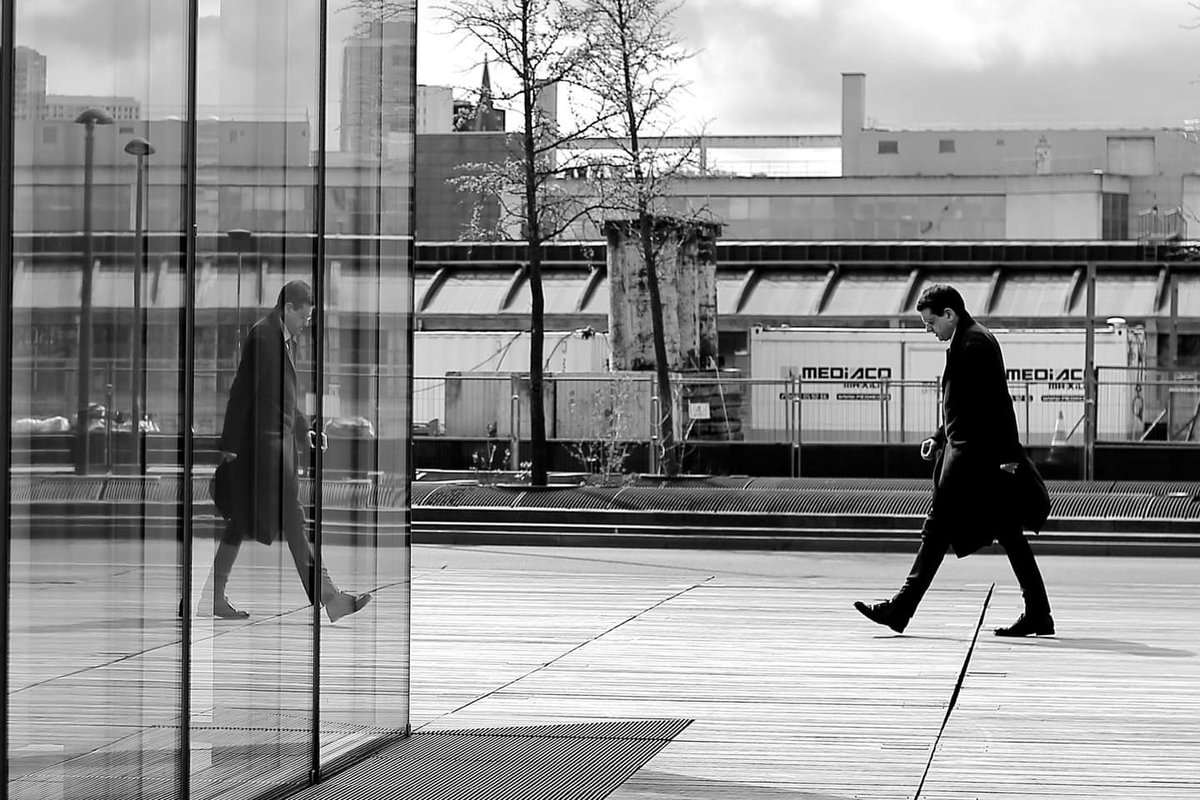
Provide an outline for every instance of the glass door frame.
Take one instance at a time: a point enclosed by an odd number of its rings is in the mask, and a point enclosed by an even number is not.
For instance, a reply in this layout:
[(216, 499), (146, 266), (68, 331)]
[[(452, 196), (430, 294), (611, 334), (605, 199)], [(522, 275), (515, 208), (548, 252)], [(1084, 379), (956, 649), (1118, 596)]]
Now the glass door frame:
[[(3, 553), (0, 574), (3, 584), (0, 600), (0, 639), (4, 660), (0, 667), (0, 702), (3, 712), (0, 716), (0, 793), (6, 794), (9, 781), (8, 765), (9, 757), (8, 704), (9, 688), (9, 594), (11, 543), (11, 431), (12, 313), (6, 313), (0, 328), (0, 410), (0, 457), (3, 463), (3, 481), (0, 487), (0, 532), (3, 538)], [(14, 104), (15, 46), (13, 35), (15, 20), (15, 4), (6, 0), (0, 4), (0, 271), (0, 309), (12, 309), (14, 272), (13, 241), (13, 216), (15, 144)]]
[[(315, 237), (310, 280), (314, 295), (313, 326), (314, 387), (313, 452), (313, 571), (309, 584), (317, 588), (322, 573), (323, 561), (323, 538), (322, 534), (324, 487), (324, 452), (326, 445), (324, 395), (325, 390), (326, 278), (326, 224), (327, 144), (326, 124), (327, 118), (328, 0), (317, 0), (318, 25), (317, 30), (318, 40), (316, 112), (317, 133), (314, 190), (313, 232)], [(321, 640), (320, 602), (314, 602), (311, 607), (311, 657), (312, 721), (309, 780), (310, 785), (318, 783), (321, 776)]]

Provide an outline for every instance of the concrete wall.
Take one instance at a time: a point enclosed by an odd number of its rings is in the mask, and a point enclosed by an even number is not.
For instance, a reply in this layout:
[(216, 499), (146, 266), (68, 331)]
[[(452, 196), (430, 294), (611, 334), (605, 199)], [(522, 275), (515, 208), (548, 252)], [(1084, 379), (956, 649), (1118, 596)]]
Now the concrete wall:
[[(1156, 206), (1163, 212), (1183, 204), (1183, 177), (1200, 171), (1200, 135), (1182, 128), (973, 130), (888, 130), (859, 128), (858, 121), (865, 125), (865, 75), (852, 73), (843, 75), (842, 176), (972, 176), (992, 175), (1079, 174), (1094, 171), (1129, 176), (1129, 231), (1137, 231), (1137, 214)], [(895, 143), (895, 153), (880, 153), (880, 142)]]
[[(483, 132), (460, 132), (456, 133), (418, 135), (416, 141), (416, 211), (415, 237), (422, 241), (451, 241), (461, 239), (472, 214), (472, 206), (481, 199), (460, 191), (448, 181), (463, 174), (462, 166), (474, 163), (503, 161), (508, 155), (508, 134)], [(499, 218), (499, 205), (494, 201), (483, 200), (482, 221), (493, 226)]]
[(1035, 176), (1031, 178), (1009, 178), (1009, 190), (1006, 196), (1006, 238), (1017, 240), (1093, 240), (1101, 238), (1102, 218), (1101, 176)]

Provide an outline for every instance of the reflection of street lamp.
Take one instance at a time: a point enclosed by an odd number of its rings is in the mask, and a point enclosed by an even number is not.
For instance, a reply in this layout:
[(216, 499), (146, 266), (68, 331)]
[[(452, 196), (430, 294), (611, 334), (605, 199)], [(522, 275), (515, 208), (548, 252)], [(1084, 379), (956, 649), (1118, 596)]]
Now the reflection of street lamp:
[[(92, 200), (94, 129), (96, 124), (105, 125), (114, 123), (112, 117), (104, 108), (90, 107), (79, 114), (74, 122), (85, 125), (84, 196), (83, 221), (85, 248), (81, 288), (81, 302), (79, 328), (79, 354), (77, 396), (78, 400), (78, 439), (76, 473), (87, 474), (89, 470), (90, 450), (89, 429), (90, 379), (92, 355), (92, 291), (93, 275)], [(106, 413), (111, 413), (111, 409), (106, 409)]]
[(144, 159), (156, 151), (146, 139), (139, 137), (131, 140), (124, 146), (124, 151), (136, 157), (135, 226), (135, 253), (133, 275), (134, 324), (131, 363), (131, 398), (132, 424), (135, 463), (140, 473), (142, 461), (141, 433), (142, 401), (144, 394), (144, 381), (142, 362), (145, 327), (142, 304), (142, 275), (144, 267), (143, 208)]
[(245, 229), (232, 229), (227, 232), (228, 237), (237, 251), (237, 267), (236, 296), (235, 301), (237, 325), (236, 340), (236, 346), (240, 349), (241, 341), (242, 312), (240, 303), (241, 299), (241, 282), (243, 267), (243, 254), (251, 245), (253, 238), (253, 233)]

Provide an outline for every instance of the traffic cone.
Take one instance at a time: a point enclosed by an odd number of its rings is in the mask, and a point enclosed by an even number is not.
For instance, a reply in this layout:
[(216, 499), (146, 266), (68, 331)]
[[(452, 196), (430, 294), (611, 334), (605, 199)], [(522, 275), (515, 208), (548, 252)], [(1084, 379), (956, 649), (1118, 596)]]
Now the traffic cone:
[(1050, 462), (1057, 463), (1062, 461), (1065, 455), (1065, 448), (1067, 444), (1067, 435), (1064, 414), (1061, 409), (1058, 413), (1052, 436), (1050, 448)]

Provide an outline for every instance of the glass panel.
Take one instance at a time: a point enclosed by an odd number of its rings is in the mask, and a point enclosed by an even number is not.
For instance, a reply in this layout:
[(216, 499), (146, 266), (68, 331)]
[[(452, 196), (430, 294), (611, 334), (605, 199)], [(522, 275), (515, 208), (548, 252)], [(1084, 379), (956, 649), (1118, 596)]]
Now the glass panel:
[[(1158, 279), (1156, 274), (1142, 275), (1122, 275), (1106, 274), (1102, 272), (1097, 278), (1095, 309), (1097, 317), (1121, 316), (1130, 319), (1140, 319), (1154, 314), (1154, 304), (1158, 289)], [(1070, 313), (1074, 316), (1085, 316), (1087, 298), (1086, 287), (1076, 294)]]
[[(326, 112), (328, 176), (327, 197), (360, 198), (357, 213), (351, 218), (333, 201), (326, 205), (327, 253), (324, 292), (324, 429), (330, 445), (323, 460), (322, 560), (344, 593), (337, 614), (357, 607), (345, 598), (372, 596), (367, 607), (332, 624), (330, 613), (321, 617), (320, 682), (320, 752), (325, 767), (382, 738), (405, 734), (408, 728), (409, 558), (408, 503), (410, 406), (410, 352), (413, 292), (410, 200), (413, 174), (415, 2), (372, 4), (344, 2), (330, 4)], [(363, 16), (373, 7), (390, 9), (385, 16)], [(502, 293), (484, 311), (496, 313)], [(366, 206), (367, 198), (379, 198), (375, 207)]]
[(823, 314), (887, 318), (898, 313), (908, 278), (906, 273), (891, 275), (875, 274), (847, 275), (837, 282)]
[(443, 314), (472, 315), (494, 315), (500, 312), (503, 301), (507, 294), (514, 275), (513, 271), (475, 270), (464, 273), (452, 274), (436, 292), (423, 312), (428, 315)]
[(745, 304), (741, 313), (750, 316), (807, 315), (813, 313), (826, 280), (825, 273), (800, 273), (793, 271), (775, 273), (766, 272), (758, 282), (751, 288), (749, 299)]
[[(314, 764), (314, 606), (328, 594), (314, 578), (312, 481), (307, 434), (314, 409), (314, 340), (306, 326), (314, 301), (316, 171), (312, 151), (318, 94), (319, 6), (317, 0), (222, 1), (202, 10), (197, 93), (196, 299), (194, 432), (197, 497), (192, 548), (191, 772), (193, 797), (250, 798), (276, 788), (306, 784)], [(218, 493), (221, 511), (204, 490), (227, 452), (228, 489)]]
[[(8, 650), (9, 798), (172, 798), (180, 796), (182, 624), (178, 613), (182, 475), (179, 433), (189, 421), (179, 399), (184, 367), (178, 334), (184, 299), (178, 287), (183, 171), (187, 22), (185, 0), (130, 0), (72, 4), (17, 0), (16, 15), (15, 190), (20, 209), (15, 215), (13, 324), (15, 357), (11, 370), (12, 425), (10, 627)], [(175, 214), (147, 213), (146, 189), (174, 199)]]
[[(559, 314), (572, 315), (576, 313), (576, 306), (587, 284), (588, 278), (587, 273), (581, 271), (565, 273), (550, 271), (543, 273), (544, 310), (546, 315)], [(530, 315), (532, 302), (527, 280), (523, 280), (518, 287), (518, 291), (509, 305), (504, 309), (504, 313)]]
[(986, 313), (987, 292), (992, 280), (991, 273), (980, 273), (928, 271), (923, 272), (912, 294), (913, 309), (899, 309), (902, 316), (907, 312), (916, 317), (915, 303), (929, 286), (935, 284), (948, 284), (954, 286), (962, 295), (967, 310), (975, 316), (984, 317)]
[(739, 273), (732, 275), (719, 272), (717, 277), (718, 313), (722, 315), (737, 313), (737, 304), (747, 277), (747, 273)]
[(1050, 273), (1046, 274), (1018, 274), (1002, 275), (997, 298), (992, 315), (998, 317), (1033, 317), (1042, 316), (1057, 317), (1062, 315), (1072, 281), (1071, 275), (1066, 273)]

